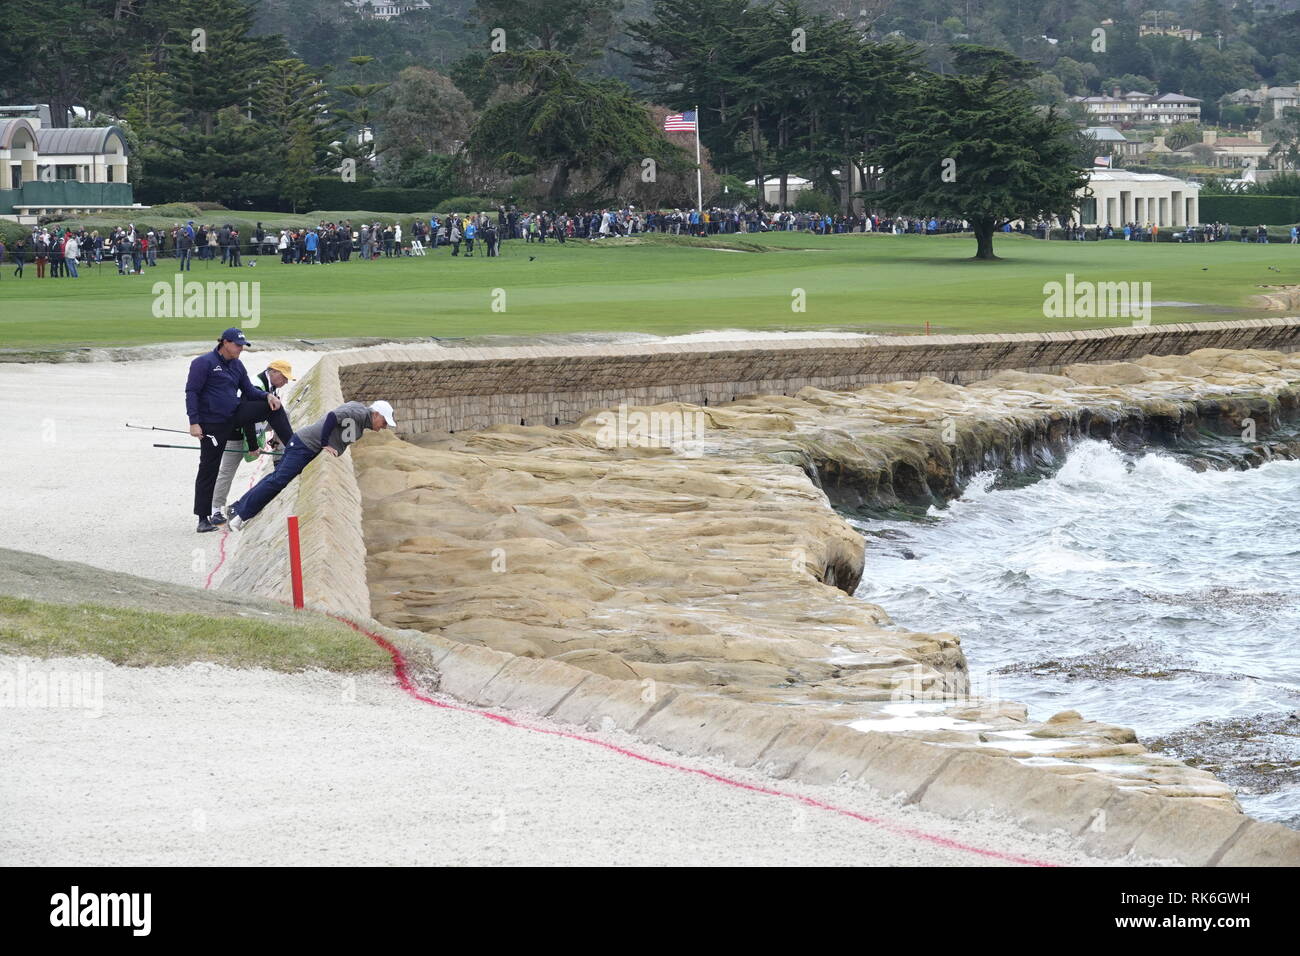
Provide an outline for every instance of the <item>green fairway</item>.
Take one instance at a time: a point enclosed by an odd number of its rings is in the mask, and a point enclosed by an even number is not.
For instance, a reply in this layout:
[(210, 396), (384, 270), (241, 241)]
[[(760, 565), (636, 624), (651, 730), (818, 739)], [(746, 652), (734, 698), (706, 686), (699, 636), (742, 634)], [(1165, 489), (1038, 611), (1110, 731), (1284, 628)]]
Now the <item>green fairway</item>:
[[(218, 317), (156, 318), (153, 285), (174, 280), (175, 262), (169, 256), (139, 277), (120, 277), (111, 263), (83, 269), (81, 279), (37, 280), (29, 262), (25, 279), (15, 280), (8, 262), (0, 279), (0, 350), (207, 340), (229, 324), (242, 324), (251, 338), (436, 337), (605, 331), (674, 334), (707, 329), (824, 329), (923, 334), (928, 319), (932, 333), (1061, 330), (1132, 324), (1129, 319), (1044, 318), (1044, 283), (1065, 281), (1150, 282), (1153, 301), (1194, 304), (1154, 308), (1153, 322), (1188, 322), (1261, 316), (1249, 300), (1262, 286), (1300, 283), (1300, 247), (1284, 245), (1040, 241), (1012, 235), (997, 238), (998, 263), (974, 262), (974, 240), (956, 236), (811, 235), (785, 233), (706, 240), (659, 238), (541, 245), (507, 241), (502, 258), (451, 258), (446, 247), (425, 257), (307, 266), (283, 266), (276, 257), (257, 257), (257, 268), (228, 269), (215, 262), (197, 262), (185, 279), (259, 282), (260, 320), (255, 326)], [(806, 311), (792, 311), (795, 289), (805, 292)]]

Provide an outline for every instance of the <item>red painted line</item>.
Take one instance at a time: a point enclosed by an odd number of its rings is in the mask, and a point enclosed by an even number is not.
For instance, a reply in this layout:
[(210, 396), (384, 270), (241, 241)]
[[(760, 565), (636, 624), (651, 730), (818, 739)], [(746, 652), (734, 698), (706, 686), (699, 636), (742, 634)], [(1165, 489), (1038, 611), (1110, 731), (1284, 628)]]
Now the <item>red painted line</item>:
[(877, 826), (895, 834), (931, 843), (942, 847), (1027, 866), (1053, 867), (1057, 864), (965, 844), (947, 837), (894, 823), (795, 793), (748, 783), (709, 771), (655, 758), (590, 736), (531, 724), (492, 711), (435, 700), (420, 692), (409, 675), (407, 662), (400, 650), (389, 640), (339, 615), (328, 615), (369, 638), (389, 653), (399, 685), (409, 695), (420, 702), (443, 709), (478, 715), (508, 726), (595, 745), (623, 756), (656, 766), (703, 777), (728, 786), (768, 796), (780, 797)]
[(229, 532), (224, 526), (220, 529), (219, 546), (219, 559), (217, 563), (209, 574), (205, 583), (204, 589), (210, 589), (213, 578), (216, 573), (222, 566), (226, 560), (225, 545), (225, 540)]
[[(219, 559), (217, 563), (209, 574), (205, 583), (204, 589), (210, 589), (213, 578), (218, 570), (222, 567), (226, 559), (225, 546), (225, 540), (229, 533), (228, 525), (220, 527), (219, 550)], [(255, 478), (250, 478), (246, 490), (251, 490), (254, 484)]]

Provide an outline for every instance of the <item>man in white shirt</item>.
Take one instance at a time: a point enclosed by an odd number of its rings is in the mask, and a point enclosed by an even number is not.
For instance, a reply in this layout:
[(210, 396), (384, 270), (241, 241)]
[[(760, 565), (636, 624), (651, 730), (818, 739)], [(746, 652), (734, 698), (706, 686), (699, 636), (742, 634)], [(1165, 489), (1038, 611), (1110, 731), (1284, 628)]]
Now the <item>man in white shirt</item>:
[(77, 238), (69, 231), (65, 237), (64, 248), (65, 266), (70, 276), (74, 278), (78, 278), (77, 263), (79, 252), (79, 244)]

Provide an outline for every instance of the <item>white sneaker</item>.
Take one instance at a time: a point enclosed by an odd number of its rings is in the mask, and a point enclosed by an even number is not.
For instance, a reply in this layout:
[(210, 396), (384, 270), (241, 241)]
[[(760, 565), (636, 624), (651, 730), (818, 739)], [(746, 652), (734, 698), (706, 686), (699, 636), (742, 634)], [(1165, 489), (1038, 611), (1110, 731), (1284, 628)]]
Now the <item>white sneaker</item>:
[(236, 514), (230, 517), (228, 525), (230, 529), (236, 531), (241, 530), (245, 523), (243, 518)]

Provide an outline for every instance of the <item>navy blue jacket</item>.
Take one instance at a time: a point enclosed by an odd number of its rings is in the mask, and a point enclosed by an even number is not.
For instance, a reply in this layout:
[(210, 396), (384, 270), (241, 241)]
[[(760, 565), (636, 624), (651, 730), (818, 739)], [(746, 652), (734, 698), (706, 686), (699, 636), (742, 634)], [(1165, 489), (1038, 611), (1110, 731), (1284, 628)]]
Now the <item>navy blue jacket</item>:
[(240, 359), (223, 359), (216, 348), (192, 361), (186, 385), (186, 408), (190, 424), (206, 424), (227, 422), (233, 417), (241, 401), (240, 395), (250, 398), (263, 398), (266, 393), (252, 384)]

